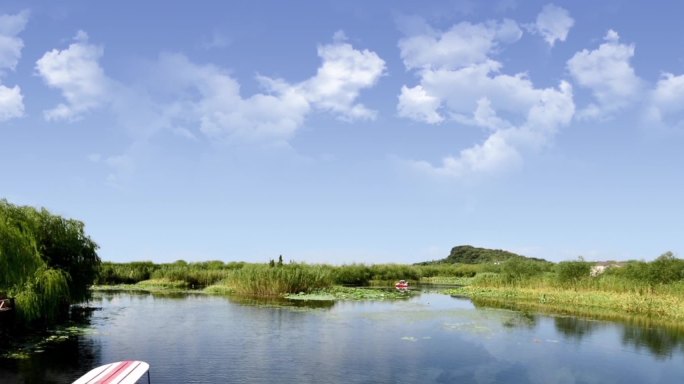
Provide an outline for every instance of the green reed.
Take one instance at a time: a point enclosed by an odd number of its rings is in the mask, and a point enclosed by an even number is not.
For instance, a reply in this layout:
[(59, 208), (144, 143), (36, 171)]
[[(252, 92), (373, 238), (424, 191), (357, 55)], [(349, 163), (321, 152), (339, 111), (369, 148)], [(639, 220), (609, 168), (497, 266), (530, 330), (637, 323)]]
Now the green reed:
[[(328, 266), (291, 263), (286, 265), (276, 266), (271, 266), (264, 264), (250, 264), (230, 272), (227, 277), (217, 284), (236, 294), (252, 296), (279, 296), (290, 293), (308, 292), (315, 289), (330, 287), (333, 282), (331, 270)], [(216, 288), (208, 287), (215, 290)]]

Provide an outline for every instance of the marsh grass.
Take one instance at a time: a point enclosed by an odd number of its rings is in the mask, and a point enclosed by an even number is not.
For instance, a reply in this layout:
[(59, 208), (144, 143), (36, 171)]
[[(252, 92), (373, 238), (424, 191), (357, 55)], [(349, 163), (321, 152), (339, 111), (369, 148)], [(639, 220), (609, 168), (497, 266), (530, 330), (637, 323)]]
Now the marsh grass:
[(671, 325), (684, 323), (684, 297), (680, 295), (666, 294), (642, 294), (635, 292), (615, 292), (582, 290), (570, 290), (562, 288), (526, 288), (484, 287), (469, 286), (447, 290), (443, 292), (455, 296), (465, 296), (471, 298), (476, 305), (481, 305), (540, 311), (550, 313), (585, 316), (616, 320), (629, 320)]
[(214, 291), (222, 289), (231, 291), (240, 295), (269, 297), (280, 296), (290, 293), (308, 292), (312, 290), (331, 286), (333, 281), (330, 268), (322, 265), (310, 265), (293, 263), (280, 266), (274, 266), (254, 264), (232, 271), (226, 278), (209, 288)]
[(149, 281), (165, 282), (166, 286), (172, 282), (181, 282), (185, 284), (183, 289), (208, 289), (208, 291), (232, 292), (237, 294), (275, 296), (279, 294), (305, 292), (314, 289), (335, 285), (356, 286), (391, 286), (399, 280), (407, 280), (417, 282), (423, 279), (426, 284), (434, 280), (472, 277), (479, 271), (483, 270), (483, 266), (442, 264), (422, 265), (380, 264), (371, 265), (355, 264), (337, 266), (299, 263), (279, 264), (224, 263), (220, 261), (189, 263), (181, 260), (174, 263), (156, 264), (149, 262), (119, 263), (104, 262), (101, 274), (97, 281), (97, 285), (143, 284), (150, 285)]
[(243, 267), (245, 263), (237, 262), (224, 263), (220, 261), (214, 261), (189, 263), (181, 260), (173, 263), (157, 264), (148, 261), (142, 262), (118, 263), (104, 262), (100, 274), (95, 283), (101, 285), (133, 284), (152, 279), (163, 279), (171, 281), (181, 281), (186, 283), (188, 287), (201, 288), (211, 285), (228, 277), (232, 271)]
[(422, 277), (419, 281), (420, 284), (437, 285), (450, 285), (459, 286), (468, 285), (472, 284), (474, 277), (466, 277), (444, 276), (435, 276), (431, 277)]
[(467, 286), (445, 291), (449, 294), (470, 297), (474, 302), (482, 304), (509, 305), (563, 314), (598, 316), (607, 316), (613, 318), (624, 318), (637, 317), (662, 322), (684, 323), (684, 274), (684, 262), (667, 253), (650, 263), (640, 262), (631, 262), (619, 267), (615, 267), (598, 276), (590, 276), (591, 264), (582, 260), (562, 262), (551, 266), (541, 264), (534, 266), (528, 262), (515, 264), (508, 262), (502, 264), (498, 270), (492, 269), (478, 273)]

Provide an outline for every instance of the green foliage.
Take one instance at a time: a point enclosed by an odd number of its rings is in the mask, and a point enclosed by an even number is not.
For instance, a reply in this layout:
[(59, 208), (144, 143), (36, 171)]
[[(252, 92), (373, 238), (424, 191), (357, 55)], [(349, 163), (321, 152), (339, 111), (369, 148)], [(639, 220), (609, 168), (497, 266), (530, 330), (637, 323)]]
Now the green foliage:
[(437, 264), (417, 265), (416, 267), (420, 272), (421, 276), (425, 278), (440, 277), (473, 277), (479, 272), (483, 271), (483, 264), (460, 264), (441, 263)]
[(38, 210), (32, 207), (16, 206), (0, 199), (0, 291), (16, 298), (16, 308), (22, 321), (26, 324), (40, 320), (51, 321), (67, 309), (70, 303), (85, 300), (88, 296), (88, 286), (92, 284), (98, 272), (100, 260), (96, 252), (97, 246), (84, 232), (84, 226), (82, 222), (53, 215), (44, 209)]
[(227, 278), (219, 284), (228, 287), (238, 294), (254, 296), (279, 296), (289, 293), (309, 292), (313, 290), (332, 286), (332, 277), (329, 267), (318, 265), (309, 265), (292, 263), (276, 268), (272, 268), (266, 265), (260, 264), (247, 265), (240, 269), (233, 270)]
[(242, 268), (245, 264), (243, 263), (233, 263), (225, 264), (219, 261), (191, 263), (177, 261), (171, 264), (163, 264), (156, 266), (155, 270), (151, 273), (151, 278), (156, 279), (165, 279), (173, 281), (184, 281), (188, 286), (197, 288), (204, 287), (214, 284), (230, 276), (231, 271)]
[(649, 285), (656, 285), (669, 284), (684, 280), (684, 260), (676, 258), (671, 252), (666, 252), (652, 262), (634, 261), (627, 263), (625, 266), (617, 268), (610, 268), (606, 273), (610, 275), (628, 279), (634, 282), (638, 282)]
[(591, 264), (580, 259), (576, 261), (566, 261), (558, 263), (556, 267), (557, 280), (562, 284), (571, 283), (576, 283), (582, 279), (586, 279), (590, 276)]
[(343, 265), (338, 267), (332, 268), (333, 279), (336, 284), (357, 286), (368, 285), (373, 278), (373, 274), (370, 267), (363, 264), (353, 264), (349, 265)]
[(511, 258), (503, 263), (501, 268), (504, 279), (510, 282), (517, 281), (522, 281), (541, 274), (544, 270), (546, 264), (551, 264), (517, 257), (515, 258)]
[(444, 259), (432, 262), (419, 263), (425, 265), (440, 263), (453, 263), (476, 264), (483, 263), (500, 263), (512, 258), (521, 258), (530, 259), (536, 261), (545, 261), (541, 259), (529, 258), (510, 252), (504, 250), (480, 248), (467, 245), (463, 245), (459, 246), (453, 247), (448, 257)]
[(39, 255), (33, 237), (28, 233), (13, 223), (7, 213), (8, 207), (6, 202), (0, 200), (0, 292), (11, 290), (15, 287), (20, 286), (38, 270), (44, 264)]
[[(234, 262), (225, 264), (220, 261), (215, 261), (199, 263), (188, 263), (154, 264), (150, 262), (124, 263), (103, 263), (100, 276), (97, 281), (98, 284), (133, 284), (150, 279), (159, 279), (182, 282), (188, 287), (193, 288), (207, 287), (222, 281), (227, 281), (235, 275), (230, 271), (239, 270), (246, 266), (250, 269), (262, 266), (274, 269), (287, 268), (289, 264), (280, 265), (274, 260), (270, 260), (267, 265), (238, 263)], [(446, 264), (418, 265), (383, 264), (374, 265), (353, 264), (338, 266), (320, 265), (315, 267), (326, 270), (335, 285), (366, 286), (372, 283), (377, 284), (392, 284), (399, 279), (418, 281), (423, 277), (471, 277), (483, 269), (484, 265), (459, 264), (461, 265)]]
[(21, 287), (16, 296), (16, 304), (19, 316), (28, 324), (37, 320), (42, 320), (46, 322), (50, 322), (56, 319), (60, 314), (69, 301), (69, 290), (67, 274), (63, 271), (44, 267), (35, 272), (28, 281)]
[(96, 284), (134, 284), (141, 281), (150, 279), (151, 275), (158, 267), (150, 261), (145, 261), (143, 262), (119, 263), (103, 262), (100, 269), (100, 273), (96, 280)]
[(98, 245), (85, 234), (84, 224), (79, 221), (50, 214), (47, 210), (42, 209), (39, 214), (38, 229), (36, 235), (40, 254), (49, 267), (61, 270), (67, 273), (69, 277), (69, 285), (70, 297), (75, 301), (83, 301), (89, 297), (88, 287), (93, 283), (98, 273), (100, 262), (97, 252)]
[(670, 252), (666, 252), (650, 263), (648, 270), (648, 279), (650, 283), (657, 284), (666, 284), (681, 280), (684, 276), (684, 260), (678, 259)]
[(420, 270), (414, 266), (402, 264), (375, 264), (370, 267), (372, 276), (371, 279), (375, 281), (389, 282), (393, 282), (397, 280), (417, 280), (421, 278)]

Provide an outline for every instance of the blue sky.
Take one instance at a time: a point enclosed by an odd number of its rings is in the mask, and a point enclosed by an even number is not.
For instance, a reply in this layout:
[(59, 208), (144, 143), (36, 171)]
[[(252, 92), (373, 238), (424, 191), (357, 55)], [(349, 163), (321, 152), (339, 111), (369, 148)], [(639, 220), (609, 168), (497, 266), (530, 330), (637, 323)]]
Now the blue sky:
[(590, 260), (652, 259), (665, 251), (684, 252), (681, 221), (684, 214), (684, 48), (681, 44), (683, 6), (675, 1), (548, 2), (504, 0), (500, 1), (431, 1), (203, 2), (41, 2), (5, 1), (0, 7), (0, 195), (13, 203), (47, 207), (52, 212), (85, 221), (88, 234), (101, 246), (100, 257), (109, 261), (240, 260), (263, 262), (282, 254), (286, 260), (335, 263), (417, 262), (445, 257), (452, 246), (463, 244), (504, 249), (556, 261), (585, 257)]

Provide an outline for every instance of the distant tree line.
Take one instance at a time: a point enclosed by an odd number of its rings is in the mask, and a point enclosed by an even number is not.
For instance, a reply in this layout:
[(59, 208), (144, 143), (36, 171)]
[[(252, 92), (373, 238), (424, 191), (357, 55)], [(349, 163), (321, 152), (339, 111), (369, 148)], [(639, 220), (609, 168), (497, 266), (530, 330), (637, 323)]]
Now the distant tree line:
[(98, 245), (85, 234), (83, 222), (54, 215), (44, 208), (38, 209), (28, 206), (13, 205), (4, 199), (0, 199), (0, 300), (13, 299), (17, 318), (21, 325), (36, 325), (50, 323), (67, 315), (70, 304), (86, 300), (89, 296), (89, 287), (97, 276), (101, 262), (97, 253)]

